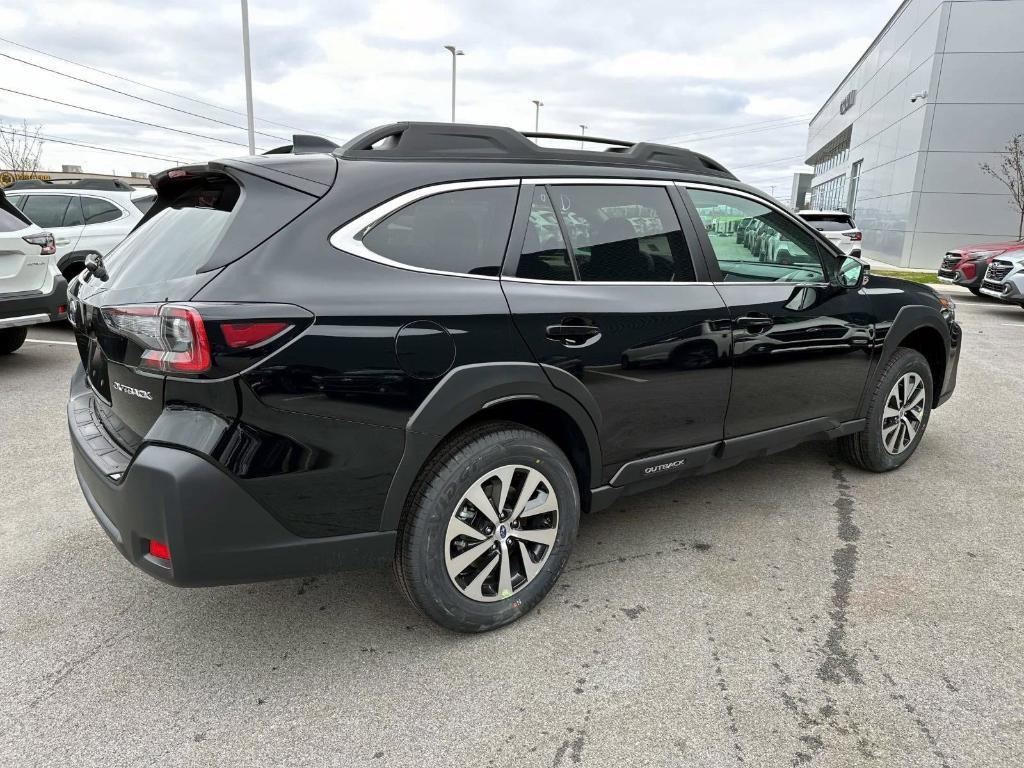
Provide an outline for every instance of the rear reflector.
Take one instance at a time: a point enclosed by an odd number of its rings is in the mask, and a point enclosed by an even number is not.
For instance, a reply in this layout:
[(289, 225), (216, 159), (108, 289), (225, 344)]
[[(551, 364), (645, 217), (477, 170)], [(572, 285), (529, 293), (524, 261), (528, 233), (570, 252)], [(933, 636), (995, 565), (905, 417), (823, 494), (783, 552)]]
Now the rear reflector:
[(169, 561), (171, 558), (168, 546), (164, 543), (156, 540), (149, 540), (149, 554), (155, 557)]
[(241, 348), (252, 347), (265, 342), (271, 339), (290, 328), (289, 324), (282, 322), (240, 322), (238, 323), (221, 323), (220, 327), (223, 333), (226, 344), (232, 348)]

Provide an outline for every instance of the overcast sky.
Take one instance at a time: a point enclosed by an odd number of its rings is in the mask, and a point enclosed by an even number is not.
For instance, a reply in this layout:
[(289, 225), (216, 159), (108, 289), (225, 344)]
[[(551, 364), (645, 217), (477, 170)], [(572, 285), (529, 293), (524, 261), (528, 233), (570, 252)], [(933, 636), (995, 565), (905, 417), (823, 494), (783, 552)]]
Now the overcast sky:
[[(289, 142), (293, 127), (341, 142), (373, 125), (408, 119), (449, 119), (451, 56), (442, 46), (451, 42), (466, 51), (458, 60), (458, 120), (533, 129), (534, 99), (543, 100), (541, 130), (577, 133), (582, 122), (593, 135), (680, 144), (707, 153), (734, 170), (740, 178), (787, 197), (792, 173), (802, 168), (807, 123), (898, 6), (898, 0), (821, 1), (793, 0), (726, 0), (690, 2), (516, 0), (512, 2), (361, 0), (251, 0), (250, 15), (257, 128), (257, 146), (265, 149)], [(34, 1), (0, 8), (0, 87), (187, 132), (178, 133), (0, 91), (0, 121), (41, 125), (46, 136), (168, 159), (137, 157), (47, 142), (43, 168), (57, 171), (64, 162), (95, 172), (157, 171), (172, 164), (246, 153), (239, 2), (235, 0), (135, 0), (119, 2)], [(220, 122), (156, 106), (28, 65), (16, 58)], [(132, 83), (85, 67), (132, 79)]]

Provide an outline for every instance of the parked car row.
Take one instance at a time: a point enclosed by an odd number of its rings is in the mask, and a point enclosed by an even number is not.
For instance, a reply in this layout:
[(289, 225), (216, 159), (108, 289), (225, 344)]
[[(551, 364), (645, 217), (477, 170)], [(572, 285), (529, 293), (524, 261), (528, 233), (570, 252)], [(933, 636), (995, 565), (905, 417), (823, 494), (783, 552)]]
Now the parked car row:
[(66, 285), (85, 268), (87, 259), (103, 257), (136, 226), (156, 199), (156, 192), (150, 187), (132, 187), (120, 181), (96, 179), (62, 180), (55, 182), (34, 179), (17, 182), (0, 191), (0, 354), (9, 354), (23, 346), (29, 326), (63, 319), (66, 313)]
[(973, 245), (947, 251), (937, 272), (938, 279), (944, 283), (966, 287), (976, 295), (984, 295), (1024, 306), (1024, 275), (1021, 270), (1024, 263), (1024, 240)]

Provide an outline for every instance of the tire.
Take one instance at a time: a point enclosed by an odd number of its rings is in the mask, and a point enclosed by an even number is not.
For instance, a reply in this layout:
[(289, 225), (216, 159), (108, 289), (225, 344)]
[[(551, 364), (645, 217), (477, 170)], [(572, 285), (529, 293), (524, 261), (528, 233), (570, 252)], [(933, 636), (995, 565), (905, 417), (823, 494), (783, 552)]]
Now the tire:
[(4, 355), (12, 353), (19, 349), (23, 344), (27, 336), (28, 327), (19, 327), (0, 330), (0, 355)]
[[(890, 471), (903, 465), (913, 454), (924, 436), (930, 416), (934, 389), (931, 371), (927, 361), (921, 353), (907, 348), (898, 348), (886, 364), (877, 382), (868, 407), (866, 428), (858, 433), (842, 437), (839, 442), (840, 452), (847, 461), (865, 470), (876, 472)], [(897, 383), (904, 382), (905, 387), (912, 386), (917, 393), (916, 380), (920, 381), (923, 391), (923, 407), (919, 410), (915, 407), (906, 410), (906, 418), (889, 416), (894, 410), (901, 413), (901, 409), (890, 407), (899, 402), (900, 396), (895, 389)], [(905, 405), (917, 400), (917, 394), (909, 394), (904, 401)], [(911, 437), (910, 431), (914, 423), (917, 428)], [(897, 431), (894, 440), (892, 428), (894, 424)]]
[[(564, 453), (545, 435), (516, 423), (490, 422), (473, 427), (448, 439), (425, 465), (412, 488), (398, 533), (395, 563), (396, 580), (409, 600), (426, 616), (446, 628), (461, 632), (483, 632), (506, 625), (525, 615), (545, 597), (555, 583), (569, 555), (578, 530), (580, 499), (575, 473)], [(506, 483), (510, 489), (499, 525), (493, 525), (497, 506), (492, 503), (487, 515), (465, 497), (473, 493), (478, 500), (498, 497)], [(526, 510), (517, 521), (513, 521), (519, 491), (539, 475), (541, 479)], [(551, 537), (551, 545), (514, 538), (529, 532), (531, 537)], [(502, 597), (499, 582), (507, 573), (511, 593)], [(452, 534), (472, 527), (474, 538)], [(537, 515), (534, 510), (548, 509), (553, 502), (557, 510)], [(529, 572), (524, 559), (530, 557)], [(481, 552), (474, 559), (472, 549)]]
[(974, 295), (977, 296), (982, 296), (982, 295), (979, 288), (977, 287), (972, 287), (968, 286), (968, 290)]

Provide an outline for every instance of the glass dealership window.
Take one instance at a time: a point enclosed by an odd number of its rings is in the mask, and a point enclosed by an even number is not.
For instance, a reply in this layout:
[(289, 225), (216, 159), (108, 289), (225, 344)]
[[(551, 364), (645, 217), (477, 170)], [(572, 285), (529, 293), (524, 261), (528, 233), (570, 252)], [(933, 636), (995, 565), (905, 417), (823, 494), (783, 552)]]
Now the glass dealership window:
[(844, 209), (846, 202), (845, 195), (846, 175), (844, 174), (835, 178), (811, 188), (810, 193), (810, 208), (819, 210), (830, 209)]

